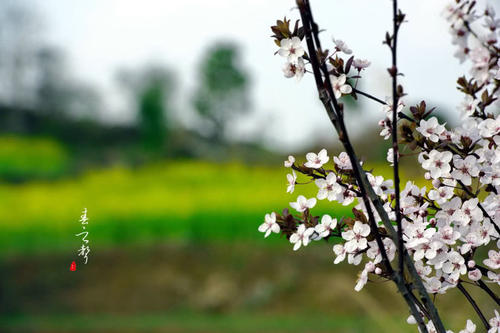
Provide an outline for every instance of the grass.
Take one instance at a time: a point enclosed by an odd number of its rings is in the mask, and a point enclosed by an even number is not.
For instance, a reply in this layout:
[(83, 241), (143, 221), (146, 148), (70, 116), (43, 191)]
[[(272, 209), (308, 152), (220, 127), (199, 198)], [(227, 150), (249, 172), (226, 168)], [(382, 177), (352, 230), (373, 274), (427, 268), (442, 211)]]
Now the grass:
[(62, 145), (52, 139), (32, 137), (6, 136), (0, 136), (0, 177), (14, 181), (26, 179), (50, 179), (60, 176), (68, 171), (70, 160), (68, 153)]
[[(220, 314), (210, 314), (186, 312), (159, 314), (111, 315), (74, 315), (22, 316), (0, 317), (0, 325), (5, 331), (16, 330), (39, 332), (49, 331), (54, 332), (82, 332), (95, 331), (120, 332), (137, 331), (192, 332), (273, 332), (279, 333), (304, 332), (383, 332), (382, 328), (371, 319), (353, 316), (329, 316), (317, 313), (307, 314), (301, 313), (297, 315), (273, 315), (254, 313), (238, 313), (226, 315)], [(396, 318), (386, 318), (385, 320), (398, 324), (398, 332), (414, 332), (414, 327), (407, 325)]]

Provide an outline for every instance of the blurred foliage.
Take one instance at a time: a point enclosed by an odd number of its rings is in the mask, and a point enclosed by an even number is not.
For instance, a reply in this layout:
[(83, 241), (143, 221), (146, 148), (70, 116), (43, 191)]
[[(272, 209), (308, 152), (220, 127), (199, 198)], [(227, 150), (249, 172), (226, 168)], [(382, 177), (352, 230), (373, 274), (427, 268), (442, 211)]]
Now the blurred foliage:
[(237, 47), (232, 44), (218, 44), (208, 51), (200, 66), (200, 79), (199, 84), (194, 96), (193, 101), (194, 108), (203, 119), (207, 121), (211, 127), (209, 135), (212, 141), (219, 144), (225, 140), (225, 130), (228, 124), (237, 115), (245, 113), (249, 110), (249, 102), (248, 95), (249, 79), (239, 63), (239, 53)]
[(26, 179), (41, 178), (54, 178), (66, 174), (68, 171), (70, 163), (70, 157), (66, 149), (57, 142), (51, 139), (45, 138), (19, 137), (15, 136), (0, 136), (0, 178), (13, 181), (21, 181)]
[(172, 121), (172, 100), (175, 90), (175, 81), (173, 73), (167, 68), (161, 65), (148, 65), (143, 68), (136, 70), (123, 70), (117, 75), (120, 82), (127, 90), (137, 108), (137, 122), (142, 146), (149, 152), (161, 152), (164, 147), (172, 126), (168, 124)]

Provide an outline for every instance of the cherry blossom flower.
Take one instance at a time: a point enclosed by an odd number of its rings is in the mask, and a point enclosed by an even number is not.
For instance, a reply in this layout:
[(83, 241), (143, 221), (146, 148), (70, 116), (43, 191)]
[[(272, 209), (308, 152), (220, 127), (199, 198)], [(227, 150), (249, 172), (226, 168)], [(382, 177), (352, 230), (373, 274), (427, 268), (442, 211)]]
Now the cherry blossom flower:
[(370, 227), (366, 224), (359, 221), (356, 221), (352, 229), (342, 232), (342, 238), (346, 240), (345, 247), (347, 252), (350, 253), (354, 252), (358, 250), (362, 250), (367, 248), (367, 241), (366, 237), (370, 234)]
[(500, 80), (500, 58), (497, 63), (497, 65), (499, 68), (497, 71), (496, 76), (495, 74), (495, 79)]
[[(376, 241), (372, 241), (368, 243), (369, 247), (367, 251), (367, 256), (373, 260), (373, 263), (377, 264), (381, 262), (382, 261), (382, 257), (381, 252)], [(383, 242), (386, 253), (389, 260), (390, 262), (394, 259), (396, 251), (396, 247), (393, 241), (389, 238), (384, 238)]]
[(346, 95), (351, 93), (352, 92), (352, 88), (349, 84), (345, 83), (347, 78), (345, 74), (343, 74), (338, 77), (337, 77), (330, 75), (330, 79), (336, 100), (342, 97), (342, 95)]
[(287, 180), (288, 184), (287, 189), (287, 193), (293, 193), (295, 186), (297, 178), (296, 174), (294, 170), (292, 170), (292, 174), (287, 174)]
[(454, 251), (450, 251), (448, 255), (448, 260), (444, 263), (442, 268), (443, 272), (451, 275), (455, 275), (457, 280), (460, 275), (466, 274), (467, 270), (464, 259), (458, 252)]
[(475, 269), (468, 272), (468, 278), (472, 281), (477, 281), (481, 279), (482, 275), (481, 271), (479, 269)]
[(474, 333), (476, 330), (476, 326), (469, 318), (466, 323), (466, 328), (463, 330), (459, 331), (459, 333)]
[(422, 162), (422, 167), (430, 172), (432, 178), (434, 179), (445, 176), (449, 175), (451, 169), (450, 162), (452, 158), (452, 153), (447, 151), (443, 152), (440, 152), (436, 150), (432, 150), (428, 155), (428, 159)]
[[(382, 111), (387, 115), (385, 116), (392, 120), (393, 105), (392, 104), (393, 102), (392, 97), (386, 97), (385, 99), (385, 103), (382, 107)], [(405, 105), (404, 101), (401, 99), (399, 99), (398, 102), (397, 110), (396, 111), (397, 113), (402, 112)]]
[(284, 67), (283, 68), (283, 72), (285, 77), (288, 78), (296, 77), (297, 81), (301, 81), (300, 80), (303, 76), (305, 72), (305, 66), (304, 62), (302, 58), (298, 58), (297, 62), (296, 63), (290, 62), (285, 63)]
[(259, 226), (258, 230), (261, 232), (265, 232), (265, 236), (263, 237), (267, 238), (271, 233), (271, 232), (278, 233), (280, 232), (280, 228), (278, 224), (277, 222), (276, 224), (276, 215), (273, 211), (271, 214), (266, 214), (265, 217), (265, 222)]
[(284, 165), (286, 168), (290, 168), (294, 163), (295, 161), (295, 157), (291, 155), (290, 155), (286, 161), (284, 161)]
[(492, 137), (500, 133), (500, 116), (496, 116), (498, 117), (496, 119), (492, 119), (490, 118), (485, 120), (480, 123), (478, 127), (480, 131), (480, 135), (485, 138)]
[(362, 260), (363, 256), (362, 255), (359, 251), (356, 251), (352, 253), (348, 253), (347, 258), (348, 256), (348, 264), (354, 265), (356, 266), (360, 264)]
[(500, 269), (500, 251), (497, 251), (491, 250), (489, 251), (488, 252), (488, 256), (489, 258), (484, 260), (483, 263), (485, 265), (492, 269), (497, 270), (495, 269)]
[(442, 294), (449, 288), (446, 284), (441, 283), (440, 279), (438, 277), (434, 276), (435, 277), (428, 278), (423, 281), (425, 287), (428, 293), (435, 294), (437, 293)]
[(430, 199), (435, 201), (439, 204), (443, 204), (453, 197), (454, 193), (454, 188), (449, 186), (441, 186), (436, 189), (430, 190), (428, 194), (429, 198)]
[(336, 219), (332, 219), (329, 215), (325, 214), (322, 218), (320, 223), (315, 226), (315, 230), (318, 235), (320, 239), (329, 236), (332, 231), (334, 230), (337, 225), (337, 221)]
[(385, 118), (385, 119), (379, 121), (378, 125), (382, 128), (381, 133), (380, 131), (380, 136), (384, 137), (384, 140), (386, 140), (390, 138), (392, 133), (392, 123), (389, 118)]
[(454, 215), (455, 220), (463, 225), (467, 225), (472, 221), (478, 221), (484, 216), (481, 210), (478, 206), (478, 199), (474, 198), (466, 201), (463, 204), (461, 210), (457, 211)]
[(500, 274), (497, 274), (491, 271), (488, 271), (487, 276), (489, 280), (488, 282), (493, 283), (498, 283), (496, 284), (500, 285)]
[(326, 198), (330, 201), (335, 200), (342, 190), (342, 186), (337, 183), (336, 175), (333, 173), (329, 173), (325, 179), (315, 179), (315, 183), (319, 189), (317, 196), (318, 200), (322, 200)]
[(345, 42), (339, 39), (335, 39), (332, 35), (332, 40), (333, 42), (336, 46), (336, 50), (342, 52), (346, 54), (351, 54), (352, 52), (352, 51), (347, 45)]
[(431, 260), (435, 258), (436, 258), (437, 255), (439, 250), (443, 247), (443, 244), (439, 241), (431, 241), (423, 243), (422, 243), (418, 245), (415, 249), (414, 256), (414, 260), (421, 260), (424, 258)]
[(307, 161), (304, 165), (309, 168), (316, 168), (314, 169), (320, 168), (326, 163), (329, 161), (329, 157), (327, 153), (326, 149), (323, 149), (317, 154), (311, 152), (306, 154), (306, 157)]
[(416, 128), (417, 131), (421, 133), (424, 137), (428, 138), (429, 140), (433, 142), (437, 142), (439, 140), (439, 136), (445, 129), (444, 125), (440, 125), (436, 117), (432, 117), (427, 121), (423, 119), (420, 122), (420, 126)]
[(300, 38), (296, 37), (292, 37), (291, 39), (285, 38), (287, 39), (282, 39), (280, 43), (280, 49), (278, 52), (279, 55), (287, 58), (289, 62), (295, 62), (299, 59), (298, 58), (304, 56), (305, 52), (301, 45), (301, 41)]
[(491, 327), (488, 331), (488, 333), (500, 333), (500, 316), (497, 310), (494, 310), (495, 316), (490, 319), (489, 322), (489, 323)]
[(337, 195), (336, 200), (338, 202), (345, 206), (349, 205), (353, 202), (356, 197), (356, 193), (351, 190), (353, 186), (349, 185), (348, 188), (342, 188), (342, 191)]
[(374, 271), (375, 269), (375, 264), (372, 262), (367, 262), (362, 272), (361, 272), (354, 290), (358, 292), (365, 286), (368, 280), (368, 274)]
[(347, 254), (345, 248), (342, 244), (335, 244), (333, 247), (333, 252), (335, 253), (336, 257), (334, 261), (334, 264), (337, 264), (345, 260), (346, 254)]
[(299, 212), (303, 212), (307, 209), (313, 208), (316, 204), (316, 198), (306, 199), (303, 195), (299, 195), (296, 202), (290, 202), (290, 206)]
[(458, 197), (453, 197), (451, 201), (446, 202), (441, 205), (441, 210), (436, 213), (436, 217), (438, 221), (438, 226), (441, 227), (450, 224), (455, 218), (461, 214), (460, 209), (462, 205), (462, 200)]
[(473, 115), (477, 108), (481, 100), (477, 100), (472, 97), (473, 96), (467, 95), (463, 101), (458, 108), (462, 115), (462, 118), (468, 117)]
[(441, 228), (440, 228), (437, 234), (438, 240), (446, 244), (450, 245), (454, 245), (456, 242), (456, 240), (460, 238), (461, 234), (452, 227), (450, 226), (445, 226)]
[(451, 173), (451, 175), (454, 179), (462, 181), (466, 185), (471, 185), (472, 177), (477, 177), (479, 173), (479, 170), (477, 166), (477, 158), (471, 155), (463, 159), (459, 157), (455, 158), (453, 162), (454, 169)]
[(422, 277), (427, 276), (432, 272), (432, 268), (430, 266), (424, 265), (423, 261), (422, 260), (419, 260), (415, 261), (415, 268), (418, 274)]
[(363, 59), (355, 58), (353, 62), (353, 67), (357, 69), (359, 71), (366, 68), (370, 66), (371, 62), (365, 59)]
[(298, 227), (297, 231), (290, 236), (290, 243), (294, 244), (293, 250), (296, 251), (302, 246), (300, 245), (306, 246), (308, 245), (310, 241), (310, 237), (313, 233), (314, 232), (314, 228), (306, 228), (304, 224), (302, 224)]
[(352, 165), (349, 157), (347, 153), (345, 152), (341, 152), (338, 157), (336, 156), (334, 156), (334, 161), (337, 167), (344, 170), (352, 170)]

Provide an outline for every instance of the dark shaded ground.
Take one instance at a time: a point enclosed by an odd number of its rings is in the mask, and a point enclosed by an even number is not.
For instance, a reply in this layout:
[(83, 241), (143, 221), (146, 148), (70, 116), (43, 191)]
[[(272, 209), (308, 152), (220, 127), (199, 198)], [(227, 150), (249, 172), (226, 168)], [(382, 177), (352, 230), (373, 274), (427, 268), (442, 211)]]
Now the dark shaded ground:
[[(115, 331), (211, 332), (327, 332), (329, 327), (337, 327), (334, 332), (387, 332), (417, 329), (406, 324), (407, 310), (390, 283), (374, 281), (359, 293), (354, 292), (356, 268), (333, 265), (330, 245), (317, 244), (295, 253), (287, 246), (220, 245), (164, 244), (123, 249), (94, 249), (87, 265), (78, 264), (76, 273), (68, 271), (71, 261), (76, 259), (76, 254), (7, 258), (1, 264), (0, 295), (0, 330), (31, 332)], [(438, 300), (447, 321), (455, 328), (463, 329), (467, 316), (475, 320), (469, 305), (460, 299), (463, 305), (456, 308), (457, 294), (453, 291), (450, 296)], [(479, 304), (489, 304), (486, 298), (479, 297)]]

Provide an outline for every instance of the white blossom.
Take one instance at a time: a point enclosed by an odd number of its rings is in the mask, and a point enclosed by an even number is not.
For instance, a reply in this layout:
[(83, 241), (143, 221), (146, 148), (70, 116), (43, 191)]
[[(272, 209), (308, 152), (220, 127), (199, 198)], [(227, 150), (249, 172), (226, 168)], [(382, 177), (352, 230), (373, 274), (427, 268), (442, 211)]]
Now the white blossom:
[(347, 45), (345, 42), (339, 39), (335, 39), (332, 35), (332, 40), (335, 45), (337, 50), (346, 54), (351, 54), (352, 52), (352, 51)]
[(347, 252), (350, 253), (354, 252), (358, 250), (362, 250), (367, 248), (367, 241), (366, 237), (370, 234), (370, 227), (366, 224), (359, 221), (356, 221), (352, 229), (342, 232), (342, 238), (346, 240), (345, 247)]
[(476, 330), (476, 326), (469, 318), (466, 323), (466, 328), (463, 330), (459, 331), (459, 333), (474, 333)]
[(306, 154), (306, 157), (307, 161), (304, 165), (309, 168), (321, 168), (324, 164), (328, 162), (329, 158), (326, 149), (323, 149), (317, 154), (311, 152)]
[(353, 62), (353, 67), (357, 69), (360, 71), (370, 66), (371, 62), (365, 59), (363, 59), (355, 58)]
[(286, 168), (290, 168), (294, 163), (295, 161), (295, 157), (291, 155), (290, 155), (286, 161), (284, 161), (284, 165)]
[(287, 184), (288, 182), (287, 189), (287, 193), (293, 193), (297, 178), (296, 174), (294, 170), (292, 170), (292, 173), (286, 175), (287, 179)]
[(295, 77), (298, 82), (303, 76), (305, 72), (305, 66), (304, 62), (302, 58), (298, 58), (296, 62), (297, 63), (290, 62), (286, 62), (283, 68), (284, 77), (289, 78)]
[(427, 121), (423, 119), (420, 122), (420, 126), (415, 129), (420, 132), (423, 136), (427, 138), (431, 141), (433, 142), (437, 142), (439, 140), (439, 136), (445, 129), (444, 125), (440, 125), (436, 117), (432, 117)]
[(315, 180), (315, 184), (319, 189), (317, 196), (318, 200), (322, 200), (326, 198), (330, 201), (336, 200), (337, 196), (339, 195), (342, 190), (342, 186), (337, 183), (336, 175), (332, 172), (327, 175), (325, 179), (320, 178)]
[(477, 177), (479, 173), (479, 169), (477, 166), (477, 158), (473, 156), (468, 156), (464, 159), (458, 157), (453, 160), (454, 169), (451, 173), (451, 175), (454, 179), (462, 181), (466, 185), (471, 185), (472, 177)]
[(275, 212), (270, 213), (272, 214), (266, 214), (265, 217), (265, 222), (259, 226), (258, 230), (265, 233), (265, 238), (266, 238), (272, 233), (270, 232), (278, 233), (280, 232), (280, 228), (278, 224), (277, 222), (276, 224), (276, 216)]
[(306, 246), (309, 244), (311, 235), (313, 234), (314, 230), (314, 228), (307, 228), (307, 230), (305, 224), (301, 224), (298, 228), (297, 231), (290, 236), (290, 243), (294, 244), (293, 250), (296, 251), (302, 246), (300, 245)]
[(324, 238), (330, 235), (330, 233), (334, 230), (337, 225), (337, 221), (336, 219), (332, 219), (329, 215), (325, 214), (322, 218), (320, 223), (315, 226), (315, 232), (318, 234), (319, 238)]
[(494, 270), (500, 269), (500, 251), (497, 251), (492, 250), (488, 251), (488, 259), (483, 260), (483, 264)]
[(301, 57), (305, 54), (305, 52), (301, 45), (301, 40), (297, 37), (292, 37), (291, 39), (287, 38), (281, 40), (280, 44), (280, 48), (278, 54), (283, 57), (286, 57), (289, 62), (295, 62)]
[(349, 157), (347, 153), (345, 152), (341, 152), (338, 157), (336, 156), (334, 156), (334, 161), (338, 168), (345, 170), (352, 170), (352, 165)]
[(306, 199), (303, 195), (299, 195), (296, 202), (290, 202), (290, 206), (299, 212), (303, 212), (307, 209), (313, 208), (316, 204), (316, 198)]
[(452, 158), (452, 153), (447, 151), (443, 152), (440, 152), (436, 150), (432, 150), (428, 155), (428, 158), (422, 162), (422, 167), (426, 170), (430, 171), (431, 177), (434, 179), (445, 176), (449, 175), (451, 169), (450, 162)]
[(488, 333), (500, 333), (500, 316), (497, 310), (494, 310), (495, 316), (490, 319), (489, 322), (489, 323), (491, 327), (488, 331)]
[(346, 81), (347, 78), (345, 74), (342, 74), (338, 77), (337, 77), (330, 75), (330, 79), (334, 93), (336, 99), (338, 99), (342, 97), (342, 95), (346, 95), (351, 93), (352, 92), (352, 88)]

